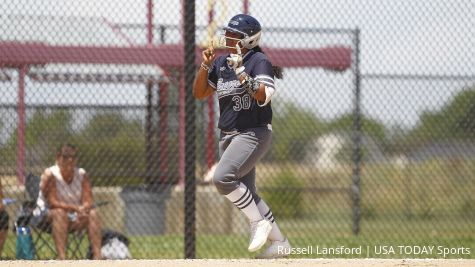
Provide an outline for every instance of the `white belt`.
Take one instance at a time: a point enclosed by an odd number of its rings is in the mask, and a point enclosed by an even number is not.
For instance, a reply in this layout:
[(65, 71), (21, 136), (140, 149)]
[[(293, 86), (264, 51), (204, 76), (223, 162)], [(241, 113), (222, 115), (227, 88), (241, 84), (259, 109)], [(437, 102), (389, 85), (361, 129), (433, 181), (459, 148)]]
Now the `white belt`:
[[(237, 130), (227, 131), (221, 130), (222, 133), (229, 135), (241, 133)], [(271, 124), (267, 124), (267, 125), (261, 127), (267, 127), (267, 129), (272, 131), (272, 126)]]
[(231, 131), (227, 131), (221, 130), (221, 132), (227, 135), (237, 134), (240, 132), (236, 130)]

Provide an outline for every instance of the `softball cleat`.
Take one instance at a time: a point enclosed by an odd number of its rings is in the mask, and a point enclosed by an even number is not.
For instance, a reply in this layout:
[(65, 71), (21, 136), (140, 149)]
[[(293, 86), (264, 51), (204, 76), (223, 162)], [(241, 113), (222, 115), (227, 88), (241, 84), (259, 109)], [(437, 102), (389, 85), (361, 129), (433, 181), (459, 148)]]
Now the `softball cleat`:
[(272, 228), (272, 226), (270, 222), (265, 219), (263, 219), (255, 222), (251, 222), (251, 237), (250, 244), (248, 248), (249, 252), (254, 252), (260, 249), (266, 242), (269, 234)]
[(287, 238), (286, 238), (282, 241), (271, 241), (271, 245), (263, 252), (256, 257), (256, 258), (261, 259), (270, 259), (283, 258), (289, 256), (291, 253), (291, 246)]

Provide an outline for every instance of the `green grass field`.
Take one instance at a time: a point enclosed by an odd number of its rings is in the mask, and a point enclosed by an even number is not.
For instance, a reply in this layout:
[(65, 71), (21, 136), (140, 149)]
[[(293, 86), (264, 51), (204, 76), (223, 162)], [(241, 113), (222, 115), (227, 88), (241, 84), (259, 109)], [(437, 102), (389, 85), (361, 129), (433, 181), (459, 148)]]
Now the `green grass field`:
[[(454, 162), (436, 161), (411, 164), (402, 169), (390, 164), (369, 165), (363, 166), (361, 178), (361, 211), (360, 232), (357, 236), (352, 233), (352, 201), (347, 189), (351, 186), (351, 168), (343, 168), (330, 173), (323, 173), (316, 169), (303, 165), (296, 164), (278, 165), (259, 165), (258, 170), (259, 174), (258, 187), (271, 187), (278, 179), (279, 174), (285, 171), (285, 179), (298, 180), (297, 184), (301, 190), (277, 191), (277, 202), (269, 203), (282, 230), (289, 238), (294, 247), (363, 247), (363, 254), (320, 255), (315, 253), (308, 255), (293, 255), (292, 258), (364, 258), (368, 257), (381, 258), (440, 258), (444, 256), (434, 252), (430, 254), (400, 253), (377, 254), (374, 249), (383, 246), (396, 248), (400, 246), (430, 246), (448, 248), (458, 252), (460, 248), (469, 249), (470, 253), (450, 253), (446, 258), (458, 258), (475, 259), (475, 161), (458, 161)], [(160, 236), (129, 236), (131, 240), (130, 250), (135, 259), (171, 259), (184, 257), (184, 235), (165, 234)], [(196, 254), (198, 258), (252, 258), (256, 255), (247, 252), (248, 235), (218, 235), (202, 234), (198, 232), (196, 242)], [(15, 258), (15, 237), (11, 232), (4, 249), (3, 257)], [(344, 190), (334, 191), (312, 191), (307, 188), (339, 188)], [(40, 251), (44, 258), (53, 258), (52, 252)], [(285, 199), (290, 191), (295, 198), (290, 201)], [(283, 209), (297, 212), (279, 213)]]
[[(364, 253), (359, 255), (355, 254), (343, 255), (318, 255), (315, 251), (310, 255), (293, 255), (292, 258), (364, 258), (368, 257), (377, 258), (443, 258), (443, 255), (438, 255), (435, 251), (430, 255), (425, 254), (415, 255), (400, 254), (395, 250), (395, 254), (377, 255), (374, 251), (374, 246), (429, 246), (453, 248), (465, 247), (470, 249), (471, 253), (467, 255), (447, 255), (446, 258), (460, 258), (475, 259), (475, 243), (473, 223), (460, 221), (455, 224), (451, 221), (426, 222), (428, 220), (407, 222), (406, 227), (413, 230), (405, 234), (394, 230), (394, 225), (391, 220), (383, 221), (374, 221), (365, 223), (361, 234), (357, 236), (352, 235), (348, 223), (324, 223), (315, 225), (313, 220), (308, 222), (300, 219), (297, 221), (281, 221), (283, 231), (287, 233), (293, 246), (302, 248), (310, 246), (329, 247), (362, 247)], [(256, 255), (247, 251), (248, 235), (197, 235), (196, 252), (198, 258), (252, 258)], [(137, 258), (182, 258), (184, 249), (183, 245), (184, 241), (183, 236), (169, 236), (141, 237), (132, 237), (131, 253)], [(369, 245), (371, 253), (366, 253)]]
[[(468, 255), (456, 254), (447, 255), (446, 258), (455, 258), (475, 259), (475, 240), (474, 235), (475, 231), (473, 222), (464, 220), (416, 219), (401, 222), (396, 218), (363, 221), (360, 235), (356, 236), (351, 234), (351, 224), (345, 221), (305, 219), (282, 220), (280, 224), (282, 229), (288, 236), (293, 246), (302, 248), (310, 246), (314, 247), (357, 247), (362, 246), (363, 254), (354, 254), (324, 255), (315, 253), (307, 255), (293, 255), (292, 258), (365, 258), (369, 256), (373, 258), (444, 258), (436, 253), (429, 254), (401, 254), (396, 250), (394, 254), (379, 255), (374, 252), (374, 246), (429, 246), (452, 248), (466, 247), (472, 252)], [(131, 236), (130, 250), (135, 259), (171, 259), (184, 257), (184, 237), (180, 235), (163, 235), (159, 236)], [(252, 258), (256, 255), (247, 251), (248, 235), (203, 235), (198, 233), (196, 243), (196, 254), (198, 258)], [(3, 254), (4, 258), (15, 259), (15, 236), (10, 234)], [(45, 259), (54, 258), (54, 253), (44, 248), (38, 252)], [(86, 239), (81, 250), (86, 251), (88, 243)], [(403, 229), (396, 230), (400, 224), (404, 225)], [(51, 238), (47, 235), (51, 244), (53, 244)], [(371, 251), (368, 256), (368, 245)]]
[[(406, 255), (398, 253), (383, 255), (375, 255), (374, 246), (440, 246), (450, 248), (466, 247), (470, 249), (471, 253), (467, 255), (449, 255), (445, 258), (460, 258), (475, 259), (475, 230), (473, 221), (445, 219), (413, 219), (402, 222), (395, 218), (363, 220), (361, 232), (358, 236), (352, 234), (350, 220), (328, 220), (301, 219), (288, 219), (280, 221), (281, 228), (288, 236), (293, 246), (302, 248), (310, 246), (331, 247), (357, 247), (362, 246), (365, 253), (358, 255), (354, 254), (346, 255), (317, 255), (314, 251), (313, 255), (293, 255), (292, 258), (368, 258), (366, 251), (369, 245), (371, 251), (369, 256), (376, 258), (444, 258), (436, 253), (429, 255)], [(248, 235), (205, 235), (197, 234), (196, 252), (197, 258), (252, 258), (256, 255), (247, 251)], [(138, 258), (182, 258), (184, 249), (184, 237), (179, 235), (167, 235), (151, 237), (132, 237), (131, 253)], [(401, 223), (405, 227), (398, 228)]]

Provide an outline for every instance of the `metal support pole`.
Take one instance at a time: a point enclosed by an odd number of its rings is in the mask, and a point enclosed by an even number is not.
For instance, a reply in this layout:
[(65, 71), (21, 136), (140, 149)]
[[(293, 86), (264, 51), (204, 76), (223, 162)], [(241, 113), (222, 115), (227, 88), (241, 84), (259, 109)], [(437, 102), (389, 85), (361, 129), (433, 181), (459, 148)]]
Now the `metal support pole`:
[(243, 13), (245, 14), (249, 14), (249, 0), (244, 0), (243, 3)]
[(362, 155), (361, 144), (362, 134), (361, 130), (362, 126), (361, 109), (360, 80), (359, 57), (360, 50), (359, 45), (359, 41), (360, 29), (355, 29), (353, 37), (353, 42), (354, 48), (352, 57), (352, 69), (354, 76), (354, 84), (355, 88), (354, 97), (354, 114), (352, 137), (354, 147), (353, 152), (353, 164), (351, 192), (353, 207), (353, 225), (352, 230), (354, 235), (358, 235), (360, 231), (361, 207), (361, 188), (360, 184), (361, 176), (361, 165)]
[(196, 189), (195, 166), (195, 100), (192, 93), (195, 73), (196, 72), (195, 59), (196, 44), (195, 43), (195, 1), (184, 1), (184, 13), (183, 11), (184, 25), (184, 55), (185, 97), (185, 142), (186, 146), (185, 161), (185, 249), (185, 258), (191, 259), (195, 258), (195, 199)]
[(147, 44), (148, 46), (152, 46), (153, 44), (153, 0), (148, 0), (147, 5)]
[(183, 73), (179, 73), (179, 90), (178, 94), (179, 100), (178, 99), (179, 107), (179, 125), (178, 136), (179, 140), (178, 149), (178, 159), (179, 179), (177, 185), (179, 189), (183, 189), (185, 185), (185, 176), (186, 178), (185, 169), (186, 164), (185, 161), (185, 156), (186, 152), (185, 149), (186, 145), (185, 134), (185, 121), (186, 117), (185, 112), (186, 114), (185, 105), (186, 107), (185, 98), (185, 84), (184, 80), (185, 78)]
[[(158, 85), (159, 104), (158, 111), (159, 124), (158, 131), (159, 166), (159, 181), (155, 181), (163, 184), (169, 182), (168, 169), (169, 162), (168, 159), (169, 154), (168, 143), (168, 131), (169, 133), (168, 124), (168, 104), (169, 102), (168, 97), (168, 93), (169, 85), (167, 81), (162, 80)], [(168, 72), (169, 71), (165, 70), (166, 76), (168, 76)]]
[(25, 159), (26, 161), (25, 152), (25, 122), (26, 124), (25, 117), (25, 78), (28, 66), (24, 65), (19, 68), (19, 77), (18, 98), (17, 115), (18, 115), (17, 150), (17, 182), (19, 185), (23, 185), (25, 181)]
[(146, 86), (146, 104), (147, 102), (146, 111), (146, 119), (145, 123), (146, 123), (145, 127), (146, 131), (146, 171), (145, 184), (152, 184), (153, 161), (154, 160), (153, 153), (153, 130), (154, 128), (152, 123), (153, 115), (153, 81), (147, 81)]

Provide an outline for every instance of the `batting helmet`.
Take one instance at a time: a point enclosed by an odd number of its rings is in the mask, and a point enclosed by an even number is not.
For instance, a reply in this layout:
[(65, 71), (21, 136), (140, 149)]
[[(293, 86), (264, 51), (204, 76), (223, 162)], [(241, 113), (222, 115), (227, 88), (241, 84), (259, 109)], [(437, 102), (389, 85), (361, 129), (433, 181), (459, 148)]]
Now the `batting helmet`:
[(240, 39), (242, 46), (248, 49), (251, 49), (259, 45), (260, 38), (261, 34), (261, 26), (257, 19), (249, 15), (243, 14), (238, 14), (231, 18), (228, 24), (224, 29), (226, 31), (242, 34), (242, 39)]

